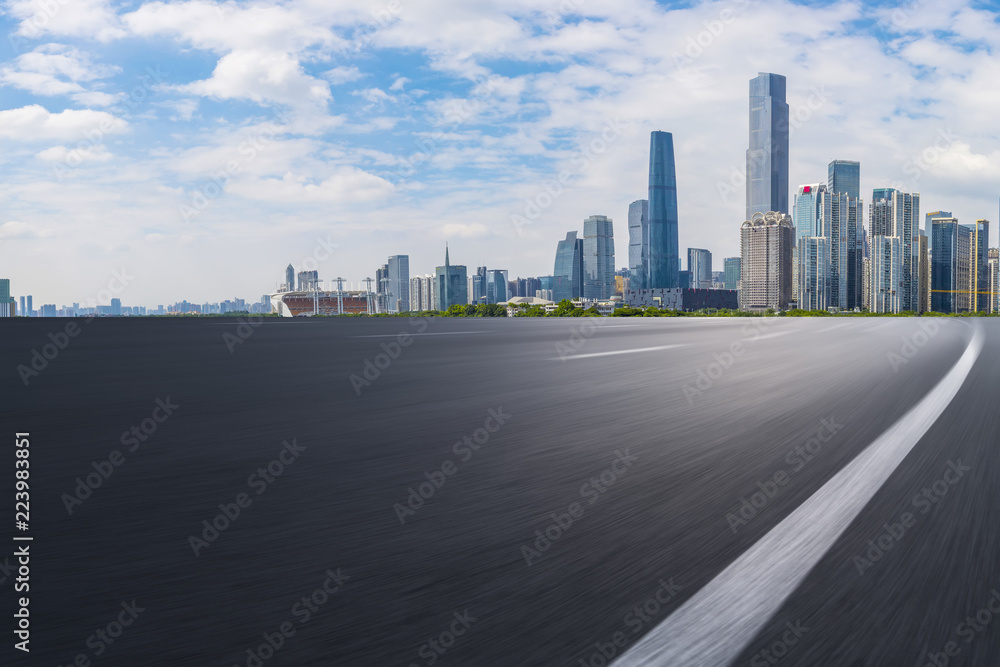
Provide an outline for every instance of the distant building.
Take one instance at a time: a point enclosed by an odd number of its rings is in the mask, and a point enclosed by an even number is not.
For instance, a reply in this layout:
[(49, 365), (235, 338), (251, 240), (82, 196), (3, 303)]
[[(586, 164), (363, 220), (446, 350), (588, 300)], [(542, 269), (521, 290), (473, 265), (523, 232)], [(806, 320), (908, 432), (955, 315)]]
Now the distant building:
[(930, 292), (931, 270), (929, 248), (929, 237), (925, 234), (923, 230), (920, 230), (918, 251), (920, 256), (919, 271), (919, 294), (918, 313), (924, 313), (930, 311)]
[(401, 313), (410, 311), (409, 276), (409, 255), (396, 255), (388, 257), (388, 285), (389, 289), (388, 312), (395, 313)]
[[(493, 270), (486, 271), (486, 282), (485, 286), (486, 292), (486, 303), (493, 304), (504, 302), (513, 296), (508, 288), (508, 270)], [(522, 280), (517, 280), (519, 286), (523, 285)], [(522, 294), (517, 296), (527, 296)]]
[(649, 209), (648, 200), (638, 200), (630, 203), (628, 215), (629, 243), (629, 280), (631, 289), (644, 289), (648, 278), (649, 226), (648, 222)]
[(871, 293), (869, 297), (870, 311), (876, 313), (901, 313), (901, 303), (904, 287), (902, 241), (897, 236), (887, 236), (877, 235), (872, 237), (870, 252), (871, 281), (870, 285)]
[(23, 316), (27, 316), (25, 296), (20, 296), (20, 307), (18, 315)]
[(702, 289), (711, 289), (713, 281), (712, 258), (711, 252), (705, 249), (695, 248), (688, 248), (688, 270), (691, 274), (691, 288)]
[(651, 133), (648, 188), (648, 217), (647, 276), (644, 282), (647, 288), (677, 288), (679, 282), (680, 262), (678, 233), (678, 201), (675, 158), (672, 136), (669, 132), (655, 131)]
[(615, 257), (613, 233), (613, 221), (606, 216), (596, 215), (584, 219), (584, 234), (583, 257), (584, 281), (583, 297), (589, 299), (608, 299), (612, 296), (614, 288)]
[(973, 283), (971, 291), (975, 305), (974, 310), (978, 312), (989, 312), (990, 308), (989, 271), (989, 220), (979, 219), (973, 227), (974, 236), (972, 250), (972, 259)]
[(285, 285), (283, 291), (293, 291), (295, 287), (295, 273), (292, 265), (290, 264), (286, 267), (285, 276)]
[(826, 310), (830, 307), (829, 298), (830, 294), (829, 283), (830, 274), (829, 247), (830, 241), (825, 237), (821, 236), (799, 237), (797, 247), (797, 260), (799, 264), (798, 273), (800, 283), (797, 301), (799, 308), (805, 310)]
[(435, 277), (437, 293), (437, 310), (445, 311), (454, 305), (464, 305), (468, 303), (467, 284), (467, 271), (465, 265), (450, 265), (449, 250), (446, 245), (446, 254), (444, 266), (437, 267)]
[(298, 274), (298, 287), (297, 291), (306, 292), (316, 291), (320, 289), (318, 271), (314, 270), (309, 271), (300, 271)]
[(844, 194), (853, 199), (860, 199), (860, 163), (856, 161), (834, 160), (828, 164), (828, 178), (827, 187), (830, 192), (837, 194)]
[(734, 290), (671, 288), (672, 289), (655, 288), (639, 290), (627, 290), (624, 295), (624, 303), (629, 306), (643, 309), (651, 307), (663, 310), (696, 311), (714, 309), (724, 309), (735, 310), (739, 308), (739, 302), (738, 293)]
[(951, 313), (969, 312), (977, 306), (978, 261), (980, 256), (978, 238), (980, 226), (969, 227), (959, 224), (957, 218), (932, 218), (931, 309), (936, 312)]
[(726, 290), (738, 290), (740, 282), (740, 268), (741, 258), (737, 257), (724, 259), (724, 284)]
[(989, 312), (992, 314), (1000, 313), (1000, 249), (996, 248), (990, 248), (988, 255), (989, 289), (990, 293), (990, 307)]
[(33, 304), (32, 302), (33, 298), (32, 295), (27, 295), (26, 300), (26, 316), (30, 317), (34, 317), (35, 315), (33, 308)]
[[(869, 218), (869, 246), (873, 245), (872, 239), (879, 236), (894, 237), (900, 240), (902, 259), (902, 285), (898, 305), (901, 311), (918, 311), (920, 298), (919, 287), (920, 263), (919, 246), (919, 209), (920, 197), (919, 193), (904, 193), (891, 188), (874, 189)], [(877, 282), (873, 277), (872, 282), (873, 295)], [(876, 249), (872, 247), (869, 252), (874, 253)]]
[(757, 77), (750, 81), (749, 114), (749, 146), (746, 156), (746, 221), (752, 221), (757, 214), (765, 215), (770, 212), (789, 213), (788, 199), (789, 185), (789, 109), (786, 99), (786, 77), (771, 73), (758, 73)]
[(770, 211), (765, 214), (755, 213), (753, 219), (745, 221), (741, 228), (741, 288), (739, 294), (741, 309), (751, 311), (786, 310), (792, 298), (792, 249), (795, 243), (794, 230), (791, 215)]
[(121, 300), (118, 298), (111, 298), (111, 315), (116, 316), (122, 316), (122, 309)]
[(12, 317), (16, 315), (16, 306), (14, 298), (10, 296), (10, 279), (0, 279), (0, 317)]
[(554, 267), (552, 288), (556, 301), (580, 298), (583, 293), (583, 239), (577, 239), (577, 231), (567, 232), (566, 239), (558, 242)]

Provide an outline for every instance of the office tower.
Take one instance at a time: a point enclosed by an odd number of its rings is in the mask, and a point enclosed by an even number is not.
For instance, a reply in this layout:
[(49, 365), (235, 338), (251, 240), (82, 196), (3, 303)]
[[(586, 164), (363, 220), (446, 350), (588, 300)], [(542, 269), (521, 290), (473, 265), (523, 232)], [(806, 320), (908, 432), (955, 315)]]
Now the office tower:
[(285, 287), (283, 291), (293, 291), (295, 286), (295, 273), (293, 268), (291, 264), (289, 264), (286, 269), (285, 274), (286, 279), (285, 282)]
[(797, 254), (799, 265), (798, 274), (800, 278), (800, 293), (798, 299), (798, 308), (805, 310), (826, 310), (829, 306), (830, 287), (828, 286), (831, 265), (828, 259), (830, 255), (830, 239), (820, 236), (810, 236), (797, 239)]
[(396, 255), (388, 257), (388, 268), (389, 290), (391, 296), (389, 304), (389, 312), (396, 313), (401, 313), (410, 311), (409, 298), (409, 255)]
[(930, 311), (930, 288), (931, 271), (929, 249), (929, 237), (925, 234), (923, 230), (920, 230), (919, 239), (919, 254), (920, 258), (919, 281), (919, 292), (918, 313), (921, 314)]
[[(874, 190), (869, 219), (869, 239), (880, 236), (893, 237), (900, 239), (902, 258), (902, 282), (901, 293), (898, 300), (890, 303), (898, 303), (900, 311), (917, 311), (919, 307), (919, 280), (920, 266), (919, 243), (919, 193), (904, 193), (891, 188)], [(876, 280), (872, 279), (872, 289)]]
[(871, 283), (870, 310), (876, 313), (895, 313), (900, 312), (900, 303), (903, 292), (903, 263), (902, 242), (897, 236), (873, 236), (870, 259), (871, 271)]
[(629, 285), (632, 290), (644, 289), (648, 278), (648, 267), (649, 229), (648, 224), (649, 204), (648, 200), (638, 200), (630, 203), (628, 215), (629, 243)]
[(973, 256), (972, 260), (973, 284), (971, 292), (975, 305), (974, 310), (978, 312), (989, 312), (990, 307), (989, 280), (989, 220), (979, 219), (973, 227), (974, 237), (972, 252)]
[(1000, 312), (1000, 249), (992, 248), (988, 251), (989, 297), (989, 314), (995, 314)]
[(791, 215), (772, 211), (764, 214), (756, 213), (752, 219), (741, 223), (741, 286), (739, 300), (741, 310), (761, 311), (769, 309), (785, 310), (792, 298), (792, 249), (795, 243), (795, 233)]
[(27, 295), (26, 300), (26, 316), (30, 317), (34, 317), (33, 302), (33, 295)]
[(737, 257), (733, 258), (724, 258), (724, 277), (725, 289), (730, 290), (735, 290), (739, 289), (740, 273), (741, 258)]
[(798, 242), (804, 238), (821, 236), (820, 226), (821, 210), (821, 195), (826, 192), (826, 185), (822, 183), (799, 185), (793, 203), (793, 222), (796, 234), (796, 246), (793, 250), (793, 300), (802, 301), (802, 281), (798, 269), (803, 265), (798, 256)]
[(827, 187), (832, 193), (845, 194), (852, 199), (860, 199), (860, 163), (855, 161), (835, 160), (828, 165), (828, 180)]
[(484, 265), (476, 268), (476, 274), (471, 277), (471, 284), (470, 295), (473, 303), (477, 304), (482, 303), (487, 303), (486, 298), (486, 291), (487, 269)]
[[(508, 283), (508, 270), (488, 270), (486, 274), (486, 303), (494, 304), (507, 301), (515, 295), (509, 294)], [(526, 287), (526, 283), (519, 279), (517, 282), (519, 286), (519, 290)]]
[(554, 297), (557, 302), (566, 299), (577, 299), (583, 295), (583, 239), (578, 239), (576, 231), (568, 232), (565, 240), (558, 242), (553, 274), (553, 287)]
[(871, 272), (870, 257), (866, 255), (863, 260), (863, 284), (862, 305), (862, 309), (871, 311), (870, 310), (871, 278)]
[(699, 289), (712, 289), (712, 259), (711, 252), (705, 249), (688, 248), (688, 270), (691, 274), (691, 287)]
[(410, 308), (412, 312), (421, 312), (427, 309), (423, 300), (422, 277), (416, 276), (410, 279), (409, 287), (410, 301)]
[(446, 245), (445, 265), (436, 268), (436, 278), (438, 297), (438, 310), (446, 311), (453, 305), (464, 305), (468, 303), (467, 286), (467, 274), (466, 267), (462, 265), (450, 265), (449, 250)]
[(122, 315), (122, 311), (121, 300), (118, 298), (111, 298), (111, 315), (118, 316)]
[(584, 219), (583, 260), (583, 272), (584, 276), (583, 297), (589, 299), (609, 299), (612, 295), (614, 287), (614, 257), (613, 222), (609, 217), (596, 215)]
[(10, 296), (10, 279), (0, 279), (0, 317), (13, 317), (16, 313), (15, 299)]
[(668, 132), (655, 131), (651, 133), (648, 194), (648, 277), (645, 282), (645, 288), (677, 288), (680, 268), (678, 232), (678, 212), (676, 180), (676, 170), (672, 134)]
[(382, 264), (376, 271), (376, 287), (375, 304), (377, 313), (389, 313), (389, 287), (388, 264)]
[(957, 219), (950, 217), (932, 218), (931, 253), (931, 311), (943, 313), (955, 313), (957, 304), (956, 293), (958, 289), (957, 275), (959, 236), (959, 225)]
[(319, 284), (318, 271), (313, 270), (311, 271), (300, 271), (298, 274), (298, 291), (303, 292), (309, 292), (319, 290)]
[(788, 213), (789, 129), (789, 110), (786, 100), (786, 80), (784, 76), (770, 73), (761, 73), (750, 81), (749, 114), (749, 147), (746, 154), (746, 220), (752, 221), (754, 214), (772, 212)]
[(932, 237), (933, 226), (932, 223), (935, 218), (950, 218), (954, 217), (952, 212), (938, 211), (930, 212), (925, 215), (924, 231), (928, 237)]
[(21, 316), (27, 316), (26, 311), (26, 307), (25, 296), (21, 296), (19, 300), (20, 302), (20, 309), (18, 314)]

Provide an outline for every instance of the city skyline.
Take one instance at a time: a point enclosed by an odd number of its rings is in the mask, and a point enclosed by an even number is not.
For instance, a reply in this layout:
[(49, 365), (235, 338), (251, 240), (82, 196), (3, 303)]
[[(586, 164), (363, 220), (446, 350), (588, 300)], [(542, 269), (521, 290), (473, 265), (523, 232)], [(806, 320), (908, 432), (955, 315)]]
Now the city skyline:
[[(34, 37), (17, 32), (24, 17), (14, 11), (3, 18), (8, 33), (23, 39), (4, 63), (6, 142), (0, 262), (16, 293), (33, 293), (38, 303), (85, 301), (123, 268), (136, 277), (121, 298), (148, 305), (184, 298), (198, 302), (274, 290), (273, 258), (297, 265), (319, 253), (321, 275), (358, 283), (392, 252), (405, 252), (420, 271), (437, 266), (445, 240), (472, 265), (503, 265), (514, 275), (538, 275), (551, 260), (551, 244), (577, 221), (597, 213), (614, 219), (618, 239), (626, 238), (628, 204), (645, 196), (647, 132), (657, 128), (673, 133), (678, 165), (680, 247), (708, 247), (717, 257), (738, 256), (738, 244), (728, 225), (743, 218), (747, 81), (761, 71), (785, 75), (791, 120), (789, 185), (821, 181), (831, 159), (862, 161), (862, 192), (886, 186), (921, 194), (926, 206), (952, 210), (961, 221), (996, 216), (1000, 149), (987, 109), (977, 102), (989, 85), (989, 51), (997, 45), (995, 13), (959, 3), (908, 13), (901, 24), (890, 9), (839, 3), (820, 8), (779, 2), (719, 19), (726, 5), (581, 7), (551, 17), (494, 7), (466, 9), (465, 21), (482, 21), (484, 38), (470, 43), (437, 30), (434, 7), (404, 8), (384, 26), (363, 11), (310, 17), (317, 27), (308, 44), (328, 39), (341, 49), (313, 60), (276, 25), (263, 29), (277, 84), (239, 73), (259, 69), (236, 30), (250, 9), (235, 8), (192, 29), (177, 6), (154, 18), (149, 6), (130, 12), (87, 8), (86, 31), (56, 16)], [(103, 119), (113, 123), (99, 144), (70, 156), (85, 130)], [(130, 58), (123, 38), (130, 34), (162, 37), (143, 58)], [(200, 192), (208, 204), (185, 220), (180, 210)], [(42, 61), (51, 66), (47, 87), (32, 86)], [(559, 39), (579, 34), (596, 36), (583, 47)], [(211, 180), (233, 158), (241, 171)], [(285, 8), (278, 13), (301, 24), (304, 15)], [(766, 54), (756, 47), (761, 34), (771, 41)], [(412, 65), (399, 61), (401, 49), (413, 52)], [(529, 223), (519, 228), (510, 221), (519, 214)], [(428, 159), (403, 162), (424, 149)]]

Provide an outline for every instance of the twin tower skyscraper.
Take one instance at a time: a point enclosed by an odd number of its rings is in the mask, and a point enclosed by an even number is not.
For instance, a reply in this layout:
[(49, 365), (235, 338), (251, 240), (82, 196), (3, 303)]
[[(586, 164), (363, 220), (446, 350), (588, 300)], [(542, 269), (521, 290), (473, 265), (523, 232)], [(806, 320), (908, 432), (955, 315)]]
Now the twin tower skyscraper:
[[(680, 262), (678, 232), (678, 207), (674, 148), (671, 132), (653, 131), (651, 135), (649, 167), (648, 200), (633, 201), (629, 209), (629, 247), (630, 283), (632, 289), (680, 288)], [(750, 83), (750, 120), (749, 147), (746, 153), (746, 220), (751, 220), (755, 214), (772, 211), (789, 213), (789, 109), (786, 99), (786, 78), (780, 74), (760, 73)]]

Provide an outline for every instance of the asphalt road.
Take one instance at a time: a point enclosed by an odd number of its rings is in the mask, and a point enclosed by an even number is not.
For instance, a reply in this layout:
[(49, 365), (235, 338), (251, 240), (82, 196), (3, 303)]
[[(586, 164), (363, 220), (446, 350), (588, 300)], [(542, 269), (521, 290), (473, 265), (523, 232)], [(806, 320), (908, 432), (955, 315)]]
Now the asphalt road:
[[(857, 666), (996, 665), (1000, 659), (1000, 413), (996, 406), (1000, 359), (1000, 324), (995, 320), (846, 319), (433, 319), (267, 320), (258, 326), (208, 319), (100, 319), (84, 322), (36, 375), (20, 371), (68, 320), (20, 319), (0, 323), (2, 423), (7, 435), (31, 433), (31, 654), (4, 645), (1, 664), (93, 665), (299, 665), (805, 665)], [(7, 638), (13, 628), (13, 548), (1, 556)], [(1, 480), (9, 535), (13, 531), (13, 445)]]

